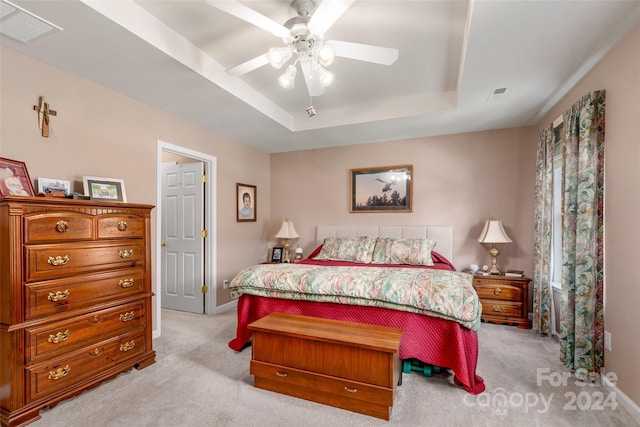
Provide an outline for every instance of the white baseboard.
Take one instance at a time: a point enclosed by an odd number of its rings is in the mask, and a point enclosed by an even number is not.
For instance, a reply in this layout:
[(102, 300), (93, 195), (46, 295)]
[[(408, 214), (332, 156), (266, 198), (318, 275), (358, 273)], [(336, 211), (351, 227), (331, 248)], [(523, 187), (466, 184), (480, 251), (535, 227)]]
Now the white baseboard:
[(234, 298), (234, 300), (220, 306), (215, 307), (213, 315), (214, 314), (218, 314), (236, 308), (238, 300)]
[(616, 401), (629, 412), (632, 417), (640, 426), (640, 407), (630, 398), (624, 393), (613, 383), (604, 375), (602, 377), (603, 383), (606, 387), (610, 389), (616, 393)]

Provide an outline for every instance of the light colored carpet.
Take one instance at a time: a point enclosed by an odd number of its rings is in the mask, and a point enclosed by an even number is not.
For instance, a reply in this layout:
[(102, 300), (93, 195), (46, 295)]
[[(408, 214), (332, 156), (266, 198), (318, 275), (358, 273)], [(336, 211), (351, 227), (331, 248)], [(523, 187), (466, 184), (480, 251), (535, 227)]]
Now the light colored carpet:
[(306, 426), (493, 426), (497, 425), (516, 426), (638, 426), (622, 406), (612, 409), (609, 401), (600, 398), (600, 393), (607, 397), (608, 389), (598, 386), (578, 387), (572, 377), (560, 386), (556, 380), (566, 371), (558, 361), (559, 347), (554, 339), (542, 337), (531, 331), (505, 326), (482, 324), (479, 334), (480, 350), (478, 372), (485, 380), (487, 390), (476, 397), (451, 384), (447, 373), (428, 378), (417, 372), (403, 375), (403, 383), (398, 389), (390, 422), (327, 406), (254, 388), (253, 379), (249, 374), (250, 347), (238, 354), (227, 347), (227, 342), (233, 338), (235, 329), (235, 310), (212, 316), (196, 315), (167, 310), (162, 311), (162, 336), (154, 341), (158, 362), (142, 370), (133, 370), (52, 408), (40, 411), (42, 418), (29, 426), (36, 427), (137, 426)]

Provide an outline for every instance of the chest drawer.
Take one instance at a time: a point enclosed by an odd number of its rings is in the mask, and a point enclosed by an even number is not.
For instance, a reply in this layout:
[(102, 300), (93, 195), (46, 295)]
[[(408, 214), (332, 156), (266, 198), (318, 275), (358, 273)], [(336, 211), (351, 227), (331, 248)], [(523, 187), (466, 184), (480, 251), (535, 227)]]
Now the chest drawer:
[(47, 213), (29, 215), (24, 217), (24, 232), (26, 244), (44, 242), (88, 240), (92, 239), (92, 217), (86, 214), (71, 212), (49, 212)]
[(43, 363), (26, 368), (27, 401), (29, 402), (74, 385), (91, 378), (92, 376), (115, 366), (120, 362), (145, 352), (146, 348), (144, 336), (144, 332), (135, 332), (119, 338), (115, 338), (69, 354), (65, 357), (56, 359), (48, 363)]
[(31, 319), (76, 309), (145, 292), (145, 275), (143, 267), (138, 267), (110, 272), (89, 274), (80, 277), (76, 276), (63, 279), (32, 283), (25, 286), (25, 299), (26, 303), (25, 312), (25, 319)]
[(100, 239), (127, 238), (140, 238), (144, 236), (145, 228), (144, 218), (131, 215), (113, 214), (115, 215), (103, 215), (97, 218), (97, 238)]
[(127, 331), (138, 329), (144, 326), (145, 322), (143, 304), (137, 303), (100, 311), (66, 320), (26, 330), (27, 362), (33, 362), (46, 357), (50, 358), (62, 353), (67, 352), (83, 347), (94, 345), (99, 342)]
[(478, 286), (476, 289), (478, 296), (482, 299), (484, 298), (489, 299), (509, 301), (521, 301), (522, 297), (522, 289), (507, 285), (494, 284), (490, 285)]
[(72, 243), (61, 245), (35, 245), (26, 247), (26, 271), (27, 281), (40, 280), (67, 276), (112, 268), (121, 268), (128, 265), (133, 266), (142, 265), (144, 258), (144, 242), (140, 240), (128, 240), (129, 241)]

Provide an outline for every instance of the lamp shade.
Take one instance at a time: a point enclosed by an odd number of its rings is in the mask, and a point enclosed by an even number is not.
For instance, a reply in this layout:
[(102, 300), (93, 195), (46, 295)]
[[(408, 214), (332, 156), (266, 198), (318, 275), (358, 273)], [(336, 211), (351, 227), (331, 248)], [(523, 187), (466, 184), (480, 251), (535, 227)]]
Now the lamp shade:
[(487, 220), (484, 225), (483, 229), (480, 235), (477, 240), (480, 243), (508, 243), (513, 242), (506, 233), (500, 220)]
[(296, 231), (292, 222), (288, 220), (284, 220), (282, 224), (281, 228), (275, 236), (275, 238), (287, 239), (291, 239), (298, 238), (299, 236)]

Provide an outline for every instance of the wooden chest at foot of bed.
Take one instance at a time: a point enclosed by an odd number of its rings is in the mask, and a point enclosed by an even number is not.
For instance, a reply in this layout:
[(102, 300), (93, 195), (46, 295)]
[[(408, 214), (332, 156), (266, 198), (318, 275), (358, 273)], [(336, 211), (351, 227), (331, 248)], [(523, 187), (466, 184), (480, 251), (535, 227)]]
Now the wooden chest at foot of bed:
[(388, 420), (393, 403), (395, 388), (399, 381), (401, 372), (398, 354), (402, 330), (394, 328), (279, 313), (273, 313), (250, 324), (249, 328), (252, 332), (252, 356), (250, 373), (255, 376), (255, 387), (277, 392)]

